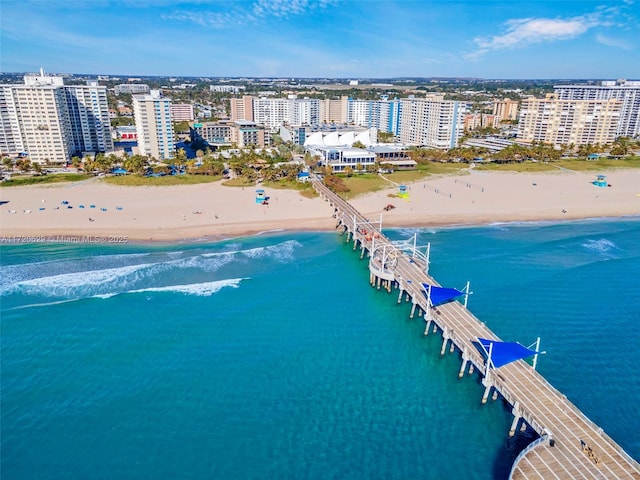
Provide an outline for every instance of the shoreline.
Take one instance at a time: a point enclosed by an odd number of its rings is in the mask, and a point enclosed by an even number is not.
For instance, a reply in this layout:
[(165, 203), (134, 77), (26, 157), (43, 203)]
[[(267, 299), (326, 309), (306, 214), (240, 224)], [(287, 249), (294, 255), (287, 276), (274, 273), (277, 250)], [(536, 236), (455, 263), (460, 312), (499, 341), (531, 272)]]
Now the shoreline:
[[(65, 243), (164, 243), (214, 241), (281, 231), (334, 231), (335, 225), (330, 204), (319, 198), (307, 198), (292, 190), (266, 189), (270, 205), (256, 204), (254, 187), (226, 187), (218, 183), (165, 187), (118, 187), (96, 182), (0, 188), (0, 244), (39, 243), (60, 239)], [(555, 222), (640, 216), (640, 168), (600, 172), (606, 175), (612, 187), (596, 187), (592, 182), (596, 174), (580, 172), (515, 173), (511, 172), (475, 172), (465, 175), (429, 177), (408, 185), (409, 199), (396, 198), (398, 188), (394, 186), (353, 199), (349, 202), (372, 222), (377, 222), (382, 214), (383, 228), (417, 228), (468, 227), (507, 223)], [(387, 204), (392, 204), (394, 209), (383, 211)]]
[[(8, 235), (3, 232), (0, 236), (0, 245), (29, 245), (49, 243), (60, 244), (93, 244), (107, 245), (128, 244), (141, 245), (156, 244), (160, 245), (189, 243), (190, 244), (225, 241), (237, 238), (260, 236), (278, 233), (291, 232), (307, 232), (330, 233), (336, 229), (304, 228), (293, 228), (278, 228), (256, 231), (252, 229), (244, 229), (235, 234), (204, 235), (195, 237), (174, 237), (170, 235), (165, 238), (138, 238), (134, 236), (122, 235), (117, 235), (111, 238), (106, 236), (68, 233), (52, 234), (28, 234)], [(452, 229), (475, 228), (494, 226), (552, 224), (585, 222), (635, 220), (640, 221), (640, 214), (632, 215), (592, 217), (560, 218), (543, 218), (527, 220), (501, 220), (473, 223), (429, 223), (394, 225), (385, 225), (386, 229)]]

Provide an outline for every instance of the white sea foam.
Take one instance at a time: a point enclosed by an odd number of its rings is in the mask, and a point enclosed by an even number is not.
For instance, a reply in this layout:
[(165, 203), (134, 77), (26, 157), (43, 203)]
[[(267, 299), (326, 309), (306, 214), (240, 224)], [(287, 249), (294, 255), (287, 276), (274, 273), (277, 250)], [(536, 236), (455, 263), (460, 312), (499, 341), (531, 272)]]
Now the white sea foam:
[(124, 267), (133, 260), (149, 256), (151, 253), (135, 253), (131, 254), (101, 255), (86, 257), (49, 260), (27, 263), (0, 266), (0, 293), (4, 292), (7, 288), (15, 284), (29, 281), (47, 276), (54, 276), (63, 274), (57, 272), (65, 272), (64, 274), (72, 274), (73, 272), (68, 271), (70, 266), (77, 269), (83, 265), (91, 265), (95, 270), (99, 270), (103, 265), (110, 268)]
[(232, 251), (218, 252), (213, 253), (209, 253), (201, 254), (200, 256), (204, 258), (219, 257), (228, 256), (232, 256), (241, 252), (240, 250), (236, 250)]
[(209, 258), (224, 258), (229, 259), (236, 255), (242, 255), (253, 259), (269, 257), (281, 260), (287, 260), (292, 258), (292, 255), (295, 248), (302, 246), (298, 241), (290, 240), (278, 244), (241, 250), (235, 250), (223, 252), (207, 253), (200, 255), (200, 257)]
[(617, 245), (613, 242), (605, 238), (596, 240), (592, 239), (588, 240), (584, 243), (581, 244), (585, 249), (600, 253), (610, 253), (615, 250), (619, 250), (618, 249)]
[(263, 247), (259, 247), (242, 251), (241, 253), (246, 256), (253, 259), (266, 257), (273, 258), (280, 261), (285, 261), (293, 259), (293, 253), (295, 248), (302, 246), (297, 240), (290, 240), (279, 244)]
[(181, 285), (173, 285), (158, 287), (151, 287), (142, 289), (132, 290), (124, 293), (162, 292), (170, 292), (181, 293), (190, 295), (205, 296), (209, 296), (226, 287), (238, 288), (241, 281), (246, 279), (244, 278), (237, 278), (235, 279), (228, 279), (210, 282)]
[(419, 235), (424, 232), (431, 233), (435, 233), (435, 231), (429, 231), (424, 229), (418, 228), (400, 228), (395, 230), (401, 235), (403, 240), (407, 240), (413, 237), (416, 233)]
[(29, 308), (48, 306), (50, 306), (69, 303), (78, 301), (80, 299), (68, 299), (66, 300), (62, 300), (50, 302), (37, 303), (33, 304), (22, 305), (14, 307), (7, 309), (8, 311), (13, 310), (19, 310)]
[[(127, 282), (154, 273), (152, 268), (162, 264), (139, 264), (122, 267), (54, 275), (19, 281), (0, 290), (0, 294), (9, 293), (16, 290), (20, 290), (24, 293), (38, 294), (50, 296), (62, 296), (77, 297), (79, 292), (81, 297), (86, 295), (81, 294), (102, 285), (113, 285), (125, 281)], [(143, 273), (146, 269), (148, 273)]]
[(92, 298), (107, 299), (111, 298), (119, 294), (117, 293), (108, 293), (106, 294), (98, 294), (93, 296)]

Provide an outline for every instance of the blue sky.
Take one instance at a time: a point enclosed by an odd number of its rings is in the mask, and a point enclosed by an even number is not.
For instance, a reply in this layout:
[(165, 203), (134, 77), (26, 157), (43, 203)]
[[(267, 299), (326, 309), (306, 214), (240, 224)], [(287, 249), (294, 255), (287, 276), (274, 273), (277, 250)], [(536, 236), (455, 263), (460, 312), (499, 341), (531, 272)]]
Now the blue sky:
[(640, 79), (640, 4), (632, 0), (451, 1), (301, 0), (191, 0), (0, 0), (0, 71), (5, 72), (37, 71), (41, 67), (54, 74), (63, 72), (124, 75), (312, 77), (379, 78), (399, 76), (562, 79), (605, 78)]

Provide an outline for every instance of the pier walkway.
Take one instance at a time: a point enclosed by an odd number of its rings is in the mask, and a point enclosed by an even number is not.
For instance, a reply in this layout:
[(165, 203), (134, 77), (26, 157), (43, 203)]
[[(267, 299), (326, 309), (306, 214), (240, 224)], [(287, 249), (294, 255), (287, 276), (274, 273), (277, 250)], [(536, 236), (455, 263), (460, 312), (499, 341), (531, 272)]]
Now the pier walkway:
[(411, 318), (418, 311), (426, 322), (425, 335), (439, 330), (443, 339), (441, 355), (458, 350), (461, 357), (460, 377), (477, 369), (482, 376), (482, 383), (485, 387), (482, 402), (500, 395), (510, 404), (514, 418), (509, 434), (513, 435), (519, 429), (529, 426), (540, 436), (519, 454), (514, 463), (510, 475), (511, 479), (631, 479), (640, 480), (640, 464), (632, 458), (594, 423), (525, 361), (519, 360), (496, 369), (488, 369), (483, 355), (474, 343), (479, 338), (501, 340), (457, 300), (435, 307), (429, 305), (422, 284), (439, 285), (428, 273), (428, 260), (402, 251), (383, 235), (377, 223), (362, 216), (355, 208), (332, 192), (316, 178), (311, 180), (317, 192), (334, 207), (337, 228), (341, 228), (348, 241), (353, 241), (354, 250), (360, 248), (362, 258), (368, 253), (371, 284), (391, 292), (394, 287), (398, 290), (398, 302), (411, 301)]

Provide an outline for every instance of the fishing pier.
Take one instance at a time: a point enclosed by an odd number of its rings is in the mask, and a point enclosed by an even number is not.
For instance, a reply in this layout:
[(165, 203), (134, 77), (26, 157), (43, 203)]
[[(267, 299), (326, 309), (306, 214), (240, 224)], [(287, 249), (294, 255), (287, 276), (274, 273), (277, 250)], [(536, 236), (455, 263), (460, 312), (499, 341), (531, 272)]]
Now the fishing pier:
[(539, 436), (519, 454), (513, 463), (509, 479), (640, 479), (640, 464), (632, 458), (613, 440), (535, 370), (536, 355), (532, 366), (521, 359), (502, 364), (492, 360), (492, 350), (501, 340), (466, 308), (468, 284), (466, 290), (464, 304), (457, 301), (434, 302), (432, 289), (445, 291), (429, 274), (429, 256), (419, 252), (414, 244), (401, 245), (386, 238), (381, 231), (382, 221), (370, 221), (349, 204), (331, 191), (319, 179), (311, 179), (314, 188), (334, 209), (336, 228), (340, 228), (347, 241), (353, 243), (353, 250), (360, 250), (360, 257), (369, 259), (370, 284), (376, 288), (398, 293), (397, 303), (409, 302), (411, 306), (410, 317), (419, 316), (425, 320), (425, 335), (440, 333), (442, 340), (440, 355), (459, 353), (461, 360), (459, 378), (476, 371), (481, 375), (484, 388), (482, 403), (502, 397), (510, 406), (513, 417), (509, 435), (529, 427)]

